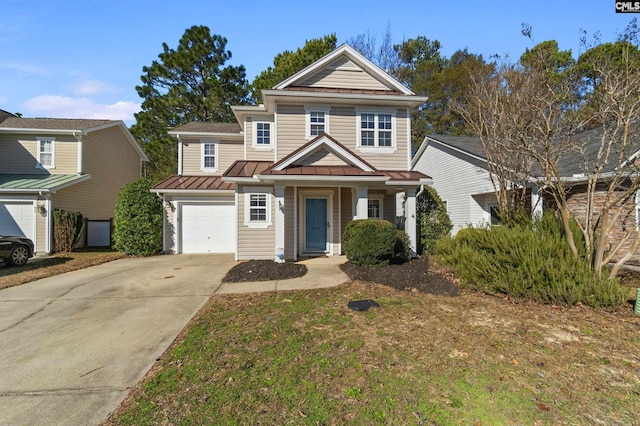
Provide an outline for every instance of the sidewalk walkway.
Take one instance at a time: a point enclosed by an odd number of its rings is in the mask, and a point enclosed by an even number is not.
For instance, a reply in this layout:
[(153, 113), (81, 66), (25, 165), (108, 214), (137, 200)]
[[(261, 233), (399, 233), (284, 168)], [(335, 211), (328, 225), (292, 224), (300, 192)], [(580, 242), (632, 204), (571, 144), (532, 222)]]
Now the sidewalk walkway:
[(298, 262), (307, 266), (308, 271), (304, 276), (292, 279), (252, 282), (223, 283), (215, 290), (214, 294), (229, 294), (248, 293), (272, 291), (281, 291), (314, 289), (334, 287), (350, 281), (349, 278), (338, 266), (346, 262), (346, 258), (343, 254), (342, 256), (337, 256), (313, 258)]

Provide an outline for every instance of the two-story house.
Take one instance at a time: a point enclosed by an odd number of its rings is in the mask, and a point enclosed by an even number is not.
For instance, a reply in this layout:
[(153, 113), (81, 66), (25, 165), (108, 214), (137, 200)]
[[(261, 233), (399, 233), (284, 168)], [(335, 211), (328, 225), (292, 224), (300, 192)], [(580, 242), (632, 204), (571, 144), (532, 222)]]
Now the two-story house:
[(148, 159), (122, 121), (78, 119), (24, 118), (5, 113), (0, 122), (0, 235), (22, 235), (34, 240), (36, 254), (53, 252), (53, 210), (81, 211), (85, 219), (90, 220), (86, 238), (91, 245), (110, 245), (111, 220), (113, 216), (118, 193), (124, 185), (141, 177), (142, 163)]
[[(415, 196), (421, 185), (431, 183), (430, 178), (421, 172), (411, 171), (411, 111), (427, 99), (417, 96), (349, 46), (344, 45), (272, 88), (262, 92), (264, 104), (256, 106), (236, 106), (232, 108), (238, 123), (189, 123), (170, 132), (178, 142), (178, 173), (155, 186), (153, 190), (163, 198), (165, 207), (164, 248), (166, 252), (187, 253), (230, 252), (239, 260), (266, 259), (282, 256), (287, 259), (321, 255), (337, 255), (342, 253), (341, 235), (349, 221), (360, 218), (382, 218), (393, 222), (399, 216), (406, 216), (405, 227), (414, 247), (416, 241)], [(406, 195), (403, 205), (397, 202), (398, 194)]]

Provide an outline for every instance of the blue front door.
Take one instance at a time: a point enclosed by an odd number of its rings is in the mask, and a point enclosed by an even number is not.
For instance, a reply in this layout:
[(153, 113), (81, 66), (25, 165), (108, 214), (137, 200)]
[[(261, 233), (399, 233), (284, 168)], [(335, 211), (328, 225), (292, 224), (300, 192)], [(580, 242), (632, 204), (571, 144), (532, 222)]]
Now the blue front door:
[(310, 252), (326, 251), (327, 247), (327, 199), (321, 198), (307, 198), (305, 202), (306, 219), (305, 232), (306, 238), (305, 251)]

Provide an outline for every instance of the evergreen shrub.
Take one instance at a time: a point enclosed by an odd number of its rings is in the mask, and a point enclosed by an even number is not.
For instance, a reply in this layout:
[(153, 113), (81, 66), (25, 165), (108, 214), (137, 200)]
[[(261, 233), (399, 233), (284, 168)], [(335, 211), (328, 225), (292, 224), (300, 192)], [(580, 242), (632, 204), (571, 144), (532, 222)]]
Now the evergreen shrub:
[(583, 304), (595, 307), (617, 307), (626, 300), (629, 290), (620, 284), (618, 278), (609, 278), (606, 272), (599, 277), (591, 268), (589, 260), (584, 256), (577, 260), (573, 258), (560, 223), (552, 214), (546, 214), (543, 218), (532, 221), (518, 221), (517, 225), (462, 229), (452, 238), (443, 238), (437, 241), (435, 252), (444, 263), (450, 265), (466, 286), (492, 294), (502, 294), (546, 303), (570, 305)]
[(55, 209), (53, 213), (54, 225), (54, 251), (60, 253), (70, 253), (80, 240), (82, 236), (85, 226), (83, 215), (79, 212)]
[(350, 222), (346, 227), (343, 236), (343, 243), (345, 254), (348, 260), (354, 264), (363, 266), (388, 265), (394, 257), (396, 247), (397, 233), (394, 225), (387, 221), (380, 219), (358, 219)]
[(446, 206), (433, 187), (425, 185), (424, 189), (416, 199), (416, 207), (417, 221), (419, 228), (420, 252), (426, 253), (432, 250), (435, 245), (436, 240), (443, 236), (448, 235), (452, 228), (452, 224), (449, 216), (447, 212)]
[(151, 255), (160, 251), (162, 247), (162, 202), (158, 196), (150, 191), (154, 181), (146, 179), (141, 179), (125, 186), (119, 194), (115, 209), (114, 222), (114, 231), (113, 240), (115, 249), (130, 255)]

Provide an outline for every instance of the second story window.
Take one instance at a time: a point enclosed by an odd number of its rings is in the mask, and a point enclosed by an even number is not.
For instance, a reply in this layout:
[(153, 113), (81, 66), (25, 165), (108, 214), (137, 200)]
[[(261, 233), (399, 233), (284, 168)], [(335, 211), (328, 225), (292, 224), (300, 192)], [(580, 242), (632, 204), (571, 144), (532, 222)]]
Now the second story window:
[(306, 114), (306, 138), (312, 138), (321, 134), (322, 133), (329, 133), (329, 110), (324, 108), (308, 108), (305, 110)]
[(213, 170), (217, 169), (217, 143), (202, 143), (202, 170)]
[(271, 146), (271, 123), (267, 122), (255, 122), (254, 133), (255, 131), (254, 141), (254, 145), (258, 147), (266, 147)]
[(54, 152), (55, 138), (37, 138), (37, 163), (36, 167), (49, 169), (50, 168), (54, 168)]
[(395, 118), (394, 114), (390, 113), (358, 112), (359, 138), (359, 147), (385, 147), (390, 148), (394, 146), (394, 130)]

